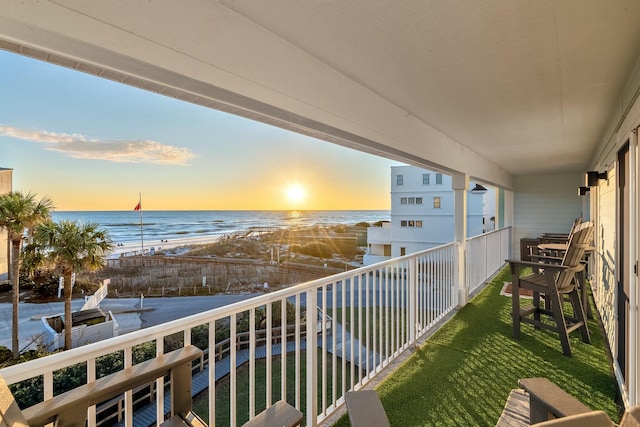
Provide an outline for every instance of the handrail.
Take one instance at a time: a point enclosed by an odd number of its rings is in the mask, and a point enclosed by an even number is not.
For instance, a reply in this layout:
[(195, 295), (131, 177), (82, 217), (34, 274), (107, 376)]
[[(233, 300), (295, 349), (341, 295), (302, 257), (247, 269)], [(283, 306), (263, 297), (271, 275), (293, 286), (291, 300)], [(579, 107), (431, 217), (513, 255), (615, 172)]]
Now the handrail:
[[(290, 402), (306, 414), (306, 425), (313, 426), (325, 419), (343, 403), (346, 391), (362, 388), (422, 335), (429, 331), (457, 306), (460, 285), (456, 280), (460, 252), (456, 242), (312, 281), (176, 320), (21, 364), (7, 367), (0, 370), (9, 385), (38, 376), (44, 379), (44, 399), (53, 397), (53, 372), (71, 365), (86, 363), (89, 381), (95, 377), (96, 358), (124, 350), (124, 367), (132, 366), (134, 346), (154, 341), (157, 355), (164, 353), (164, 338), (178, 333), (185, 345), (192, 344), (191, 329), (208, 324), (208, 345), (203, 350), (215, 355), (227, 339), (216, 341), (216, 327), (227, 324), (229, 339), (225, 356), (229, 361), (229, 425), (236, 425), (243, 422), (237, 418), (238, 408), (248, 408), (248, 418), (256, 414), (255, 354), (257, 347), (265, 343), (266, 352), (267, 394), (263, 404), (270, 405), (287, 396), (287, 380), (295, 382), (295, 397)], [(236, 371), (239, 352), (247, 350), (249, 355), (248, 401), (237, 402), (235, 397), (240, 383)], [(509, 239), (510, 229), (502, 229), (471, 241), (483, 241), (485, 245), (500, 244)], [(216, 397), (214, 356), (209, 364), (208, 376), (210, 408), (215, 408)], [(156, 402), (159, 425), (162, 421), (164, 389), (163, 380), (158, 380)], [(287, 353), (287, 345), (295, 343), (291, 362), (285, 357), (272, 358), (272, 347), (280, 345), (282, 355)], [(131, 425), (133, 413), (132, 399), (124, 397), (127, 425)], [(279, 392), (272, 383), (274, 363), (280, 364)], [(277, 328), (295, 331), (292, 338), (282, 339)], [(238, 331), (239, 318), (248, 323), (248, 332)], [(255, 325), (258, 309), (265, 320), (264, 326)], [(274, 317), (274, 310), (280, 308), (280, 321)], [(306, 394), (306, 407), (302, 402), (300, 389)], [(263, 342), (258, 329), (265, 329), (266, 335)], [(293, 363), (292, 373), (287, 373), (287, 363)], [(306, 380), (300, 376), (301, 370), (306, 372)], [(302, 346), (304, 339), (311, 345)], [(474, 250), (469, 243), (467, 251)], [(494, 248), (486, 252), (498, 252)]]

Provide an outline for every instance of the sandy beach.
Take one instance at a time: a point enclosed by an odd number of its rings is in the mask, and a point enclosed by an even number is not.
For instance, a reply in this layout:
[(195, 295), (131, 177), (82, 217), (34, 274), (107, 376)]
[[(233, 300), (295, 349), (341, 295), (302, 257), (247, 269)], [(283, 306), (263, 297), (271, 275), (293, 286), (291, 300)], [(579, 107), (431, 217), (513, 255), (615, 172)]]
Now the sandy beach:
[(220, 234), (215, 236), (206, 236), (192, 237), (180, 239), (152, 240), (141, 242), (117, 244), (114, 246), (109, 258), (117, 258), (122, 255), (127, 256), (140, 254), (144, 248), (144, 253), (151, 253), (163, 250), (178, 248), (217, 242), (222, 237)]

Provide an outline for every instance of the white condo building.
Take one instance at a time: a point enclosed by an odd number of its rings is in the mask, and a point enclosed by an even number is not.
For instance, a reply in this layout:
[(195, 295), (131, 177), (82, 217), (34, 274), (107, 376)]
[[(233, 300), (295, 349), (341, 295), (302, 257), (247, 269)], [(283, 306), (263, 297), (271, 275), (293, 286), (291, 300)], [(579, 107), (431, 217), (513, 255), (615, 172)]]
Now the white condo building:
[[(381, 227), (368, 227), (367, 239), (368, 249), (362, 262), (367, 265), (434, 247), (454, 241), (454, 195), (451, 176), (444, 174), (412, 166), (396, 166), (391, 168), (391, 222), (384, 222)], [(476, 183), (470, 183), (467, 200), (467, 236), (471, 237), (494, 229), (495, 201), (495, 191), (481, 186), (476, 190)]]

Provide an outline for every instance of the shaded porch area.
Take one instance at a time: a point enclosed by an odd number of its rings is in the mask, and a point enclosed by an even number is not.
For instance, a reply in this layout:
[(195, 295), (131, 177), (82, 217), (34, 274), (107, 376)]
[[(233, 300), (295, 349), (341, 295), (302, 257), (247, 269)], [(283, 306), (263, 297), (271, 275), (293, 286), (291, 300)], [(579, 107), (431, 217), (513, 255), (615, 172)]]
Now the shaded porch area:
[[(474, 298), (440, 329), (429, 338), (395, 371), (375, 387), (392, 425), (493, 426), (499, 418), (510, 391), (518, 386), (519, 378), (546, 377), (591, 408), (605, 411), (617, 423), (623, 409), (612, 370), (610, 356), (599, 319), (588, 320), (593, 344), (583, 344), (577, 330), (569, 336), (574, 352), (571, 358), (563, 356), (557, 333), (534, 329), (530, 326), (523, 326), (521, 340), (512, 339), (511, 302), (509, 297), (501, 294), (504, 282), (512, 279), (506, 267)], [(345, 414), (334, 425), (349, 426), (348, 420)]]

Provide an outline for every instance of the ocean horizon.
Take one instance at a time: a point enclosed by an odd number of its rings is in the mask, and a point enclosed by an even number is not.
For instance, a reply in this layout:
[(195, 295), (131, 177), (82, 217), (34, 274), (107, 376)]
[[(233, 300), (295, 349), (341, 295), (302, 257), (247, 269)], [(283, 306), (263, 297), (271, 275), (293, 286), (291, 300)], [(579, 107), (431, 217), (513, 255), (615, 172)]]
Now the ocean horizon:
[[(246, 230), (253, 227), (271, 227), (282, 228), (312, 226), (326, 226), (344, 224), (350, 225), (362, 222), (390, 221), (390, 210), (149, 210), (142, 212), (142, 240), (150, 242), (171, 242), (177, 240), (213, 240), (223, 235)], [(115, 245), (129, 245), (141, 242), (141, 232), (140, 211), (54, 211), (51, 218), (55, 221), (66, 220), (97, 223), (109, 233)]]

